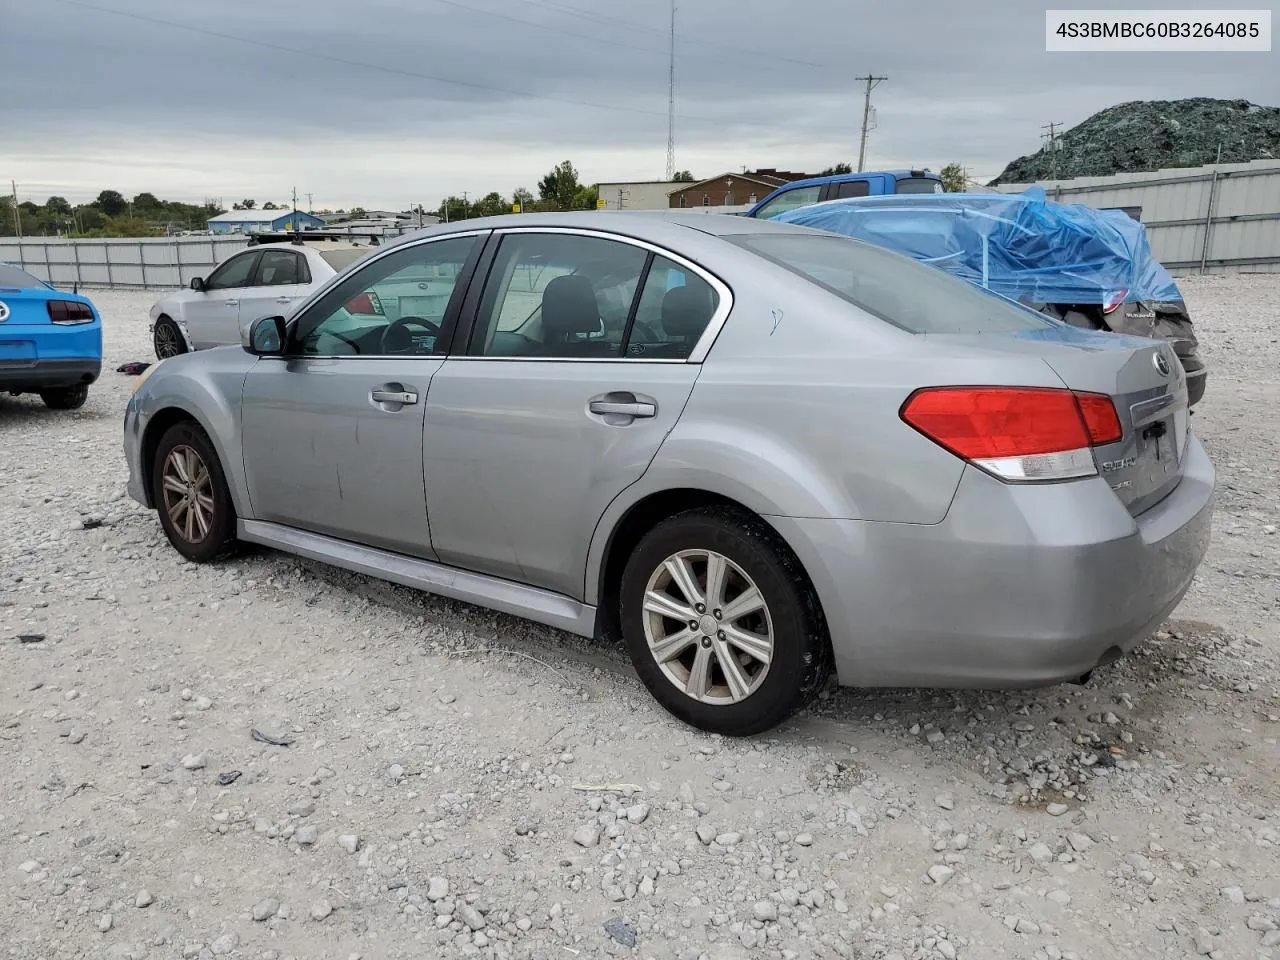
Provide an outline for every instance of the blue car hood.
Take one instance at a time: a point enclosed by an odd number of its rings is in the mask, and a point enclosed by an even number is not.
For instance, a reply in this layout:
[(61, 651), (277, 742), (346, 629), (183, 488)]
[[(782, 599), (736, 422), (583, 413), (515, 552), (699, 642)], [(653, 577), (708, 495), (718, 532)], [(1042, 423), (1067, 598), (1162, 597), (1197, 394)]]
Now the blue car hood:
[(789, 211), (773, 219), (830, 231), (900, 252), (986, 289), (1023, 303), (1100, 304), (1116, 300), (1169, 302), (1183, 299), (1172, 277), (1152, 254), (1144, 226), (1121, 211), (1100, 210), (1080, 204), (1060, 204), (1046, 200), (1043, 189), (1032, 188), (1021, 194), (971, 194), (897, 195), (829, 201)]

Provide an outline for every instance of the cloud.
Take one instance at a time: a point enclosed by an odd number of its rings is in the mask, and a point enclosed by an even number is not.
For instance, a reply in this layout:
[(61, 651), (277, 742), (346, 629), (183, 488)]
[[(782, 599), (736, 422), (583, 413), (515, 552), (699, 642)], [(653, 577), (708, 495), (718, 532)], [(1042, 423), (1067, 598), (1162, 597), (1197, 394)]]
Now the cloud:
[[(284, 0), (177, 5), (165, 0), (11, 0), (6, 13), (6, 56), (0, 63), (6, 106), (6, 153), (23, 196), (90, 197), (105, 187), (189, 199), (211, 196), (283, 199), (294, 185), (321, 206), (436, 204), (445, 194), (531, 187), (552, 164), (570, 157), (587, 181), (658, 178), (665, 167), (669, 4), (666, 0)], [(874, 92), (877, 122), (869, 141), (868, 164), (878, 166), (965, 164), (978, 175), (992, 176), (1012, 157), (1035, 150), (1043, 122), (1075, 123), (1120, 100), (1193, 96), (1245, 97), (1265, 104), (1280, 101), (1280, 83), (1267, 55), (1045, 54), (1043, 10), (1018, 0), (989, 0), (979, 8), (869, 0), (799, 0), (783, 8), (763, 0), (685, 0), (677, 14), (678, 165), (703, 175), (755, 165), (810, 170), (857, 157), (862, 98), (857, 76), (872, 72), (890, 78)]]

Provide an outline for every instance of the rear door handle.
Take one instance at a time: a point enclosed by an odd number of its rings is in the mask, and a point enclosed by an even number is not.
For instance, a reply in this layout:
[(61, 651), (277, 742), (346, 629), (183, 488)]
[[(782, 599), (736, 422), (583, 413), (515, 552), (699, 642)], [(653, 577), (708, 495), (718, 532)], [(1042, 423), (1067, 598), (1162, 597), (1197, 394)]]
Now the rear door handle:
[(292, 303), (293, 298), (282, 296), (276, 298), (275, 301), (276, 303), (285, 304)]
[(588, 410), (593, 414), (605, 416), (609, 415), (636, 418), (651, 418), (656, 416), (656, 404), (647, 398), (638, 398), (634, 393), (619, 391), (592, 398), (588, 404)]
[(379, 403), (395, 403), (407, 405), (417, 404), (418, 400), (418, 393), (409, 391), (398, 391), (382, 389), (375, 389), (370, 391), (370, 400)]
[(238, 306), (239, 302), (238, 299), (228, 299), (223, 302), (229, 306)]

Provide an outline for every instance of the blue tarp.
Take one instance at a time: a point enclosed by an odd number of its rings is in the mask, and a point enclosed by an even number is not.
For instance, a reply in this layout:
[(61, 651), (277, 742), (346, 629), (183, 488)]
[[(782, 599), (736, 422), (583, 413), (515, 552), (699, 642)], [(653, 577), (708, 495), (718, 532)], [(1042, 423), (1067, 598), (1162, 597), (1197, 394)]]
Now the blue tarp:
[(898, 195), (830, 201), (791, 210), (773, 219), (838, 233), (901, 252), (999, 294), (1026, 303), (1108, 303), (1123, 292), (1123, 301), (1178, 301), (1183, 299), (1170, 273), (1153, 257), (1144, 226), (1123, 212), (1047, 201), (1043, 189), (1034, 186), (1021, 194), (968, 194)]

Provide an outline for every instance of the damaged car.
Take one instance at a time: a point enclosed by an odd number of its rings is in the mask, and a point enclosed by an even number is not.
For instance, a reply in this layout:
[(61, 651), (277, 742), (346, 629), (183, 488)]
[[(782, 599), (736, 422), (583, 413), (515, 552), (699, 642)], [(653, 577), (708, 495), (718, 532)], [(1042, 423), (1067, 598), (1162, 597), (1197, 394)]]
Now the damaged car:
[(781, 214), (777, 220), (829, 231), (895, 250), (1073, 326), (1162, 340), (1173, 348), (1185, 372), (1190, 405), (1195, 405), (1204, 394), (1207, 375), (1186, 303), (1171, 275), (1153, 255), (1144, 226), (1124, 212), (1049, 201), (1040, 187), (1017, 194), (930, 194), (828, 200)]

